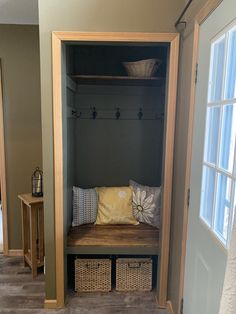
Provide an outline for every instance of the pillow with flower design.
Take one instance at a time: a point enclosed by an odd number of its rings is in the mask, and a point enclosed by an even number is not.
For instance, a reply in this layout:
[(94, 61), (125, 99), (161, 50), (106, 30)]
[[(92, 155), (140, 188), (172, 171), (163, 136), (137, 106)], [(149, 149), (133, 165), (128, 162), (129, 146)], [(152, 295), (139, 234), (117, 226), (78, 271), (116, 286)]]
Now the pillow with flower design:
[(133, 213), (134, 217), (140, 222), (148, 224), (158, 228), (160, 227), (160, 218), (161, 196), (161, 187), (151, 187), (142, 185), (130, 179), (129, 183), (133, 190), (133, 199), (132, 203)]

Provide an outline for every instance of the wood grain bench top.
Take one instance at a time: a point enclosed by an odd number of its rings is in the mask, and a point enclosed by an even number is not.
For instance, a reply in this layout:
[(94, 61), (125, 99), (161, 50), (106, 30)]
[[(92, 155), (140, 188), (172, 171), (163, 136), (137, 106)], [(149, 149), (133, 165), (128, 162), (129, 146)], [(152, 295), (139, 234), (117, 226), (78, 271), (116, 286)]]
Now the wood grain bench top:
[(72, 227), (68, 233), (67, 244), (68, 247), (98, 246), (105, 247), (155, 247), (157, 250), (159, 246), (159, 230), (151, 226), (144, 224), (140, 223), (139, 225), (98, 225), (90, 224), (77, 227)]

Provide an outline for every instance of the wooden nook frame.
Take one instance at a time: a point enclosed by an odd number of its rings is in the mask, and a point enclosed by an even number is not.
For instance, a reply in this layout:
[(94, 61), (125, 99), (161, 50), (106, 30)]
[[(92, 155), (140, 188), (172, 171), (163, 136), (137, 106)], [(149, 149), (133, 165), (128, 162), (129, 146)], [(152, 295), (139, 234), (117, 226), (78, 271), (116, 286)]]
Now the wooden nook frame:
[[(62, 137), (63, 133), (62, 126), (62, 82), (61, 55), (62, 43), (75, 41), (86, 42), (131, 42), (136, 43), (161, 42), (169, 43), (170, 46), (167, 91), (166, 92), (167, 97), (166, 124), (165, 134), (167, 139), (164, 152), (165, 162), (163, 172), (164, 183), (163, 188), (163, 197), (162, 201), (164, 210), (162, 214), (161, 241), (159, 265), (159, 278), (158, 285), (159, 289), (158, 298), (159, 305), (166, 307), (168, 274), (169, 250), (170, 226), (173, 164), (175, 121), (178, 63), (179, 45), (179, 33), (133, 33), (105, 32), (70, 32), (56, 31), (52, 33), (52, 54), (53, 76), (53, 116), (54, 138), (54, 178), (55, 190), (54, 194), (55, 204), (55, 230), (56, 252), (56, 298), (55, 303), (50, 304), (50, 307), (63, 307), (65, 298), (64, 291), (64, 275), (62, 271), (64, 268), (64, 247), (63, 212), (63, 148)], [(47, 308), (47, 299), (44, 304)]]
[(3, 224), (3, 252), (4, 256), (9, 254), (8, 241), (8, 232), (7, 213), (7, 200), (6, 179), (6, 172), (5, 153), (5, 149), (4, 128), (4, 118), (3, 97), (2, 76), (2, 72), (1, 59), (0, 62), (0, 153), (0, 182), (1, 196), (2, 202)]

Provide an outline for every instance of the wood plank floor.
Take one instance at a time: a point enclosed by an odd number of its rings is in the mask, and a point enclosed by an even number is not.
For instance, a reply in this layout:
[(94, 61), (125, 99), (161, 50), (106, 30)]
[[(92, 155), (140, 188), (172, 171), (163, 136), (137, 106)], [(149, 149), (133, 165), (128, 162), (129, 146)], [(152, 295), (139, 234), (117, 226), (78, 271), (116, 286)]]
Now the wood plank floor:
[(79, 295), (70, 290), (65, 309), (57, 310), (47, 310), (43, 309), (44, 295), (44, 279), (43, 274), (39, 275), (36, 279), (32, 280), (30, 269), (23, 266), (22, 257), (5, 257), (0, 254), (0, 313), (23, 314), (23, 313), (34, 314), (46, 313), (51, 314), (55, 313), (68, 314), (133, 314), (166, 314), (166, 311), (157, 308), (155, 297), (153, 293), (120, 293), (116, 292), (106, 293), (83, 293)]

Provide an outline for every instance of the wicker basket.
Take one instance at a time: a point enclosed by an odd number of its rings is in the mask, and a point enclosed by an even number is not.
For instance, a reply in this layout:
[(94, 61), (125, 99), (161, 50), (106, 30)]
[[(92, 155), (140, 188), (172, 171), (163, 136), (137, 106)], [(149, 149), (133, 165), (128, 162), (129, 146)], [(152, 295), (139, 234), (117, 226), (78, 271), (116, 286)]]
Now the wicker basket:
[(123, 62), (124, 67), (125, 67), (128, 74), (128, 76), (141, 77), (151, 77), (154, 75), (161, 63), (161, 60), (152, 58), (154, 59), (147, 59), (131, 62)]
[(116, 261), (116, 291), (150, 291), (152, 288), (152, 258), (118, 258)]
[(104, 291), (111, 291), (111, 259), (75, 259), (75, 291), (81, 292)]

